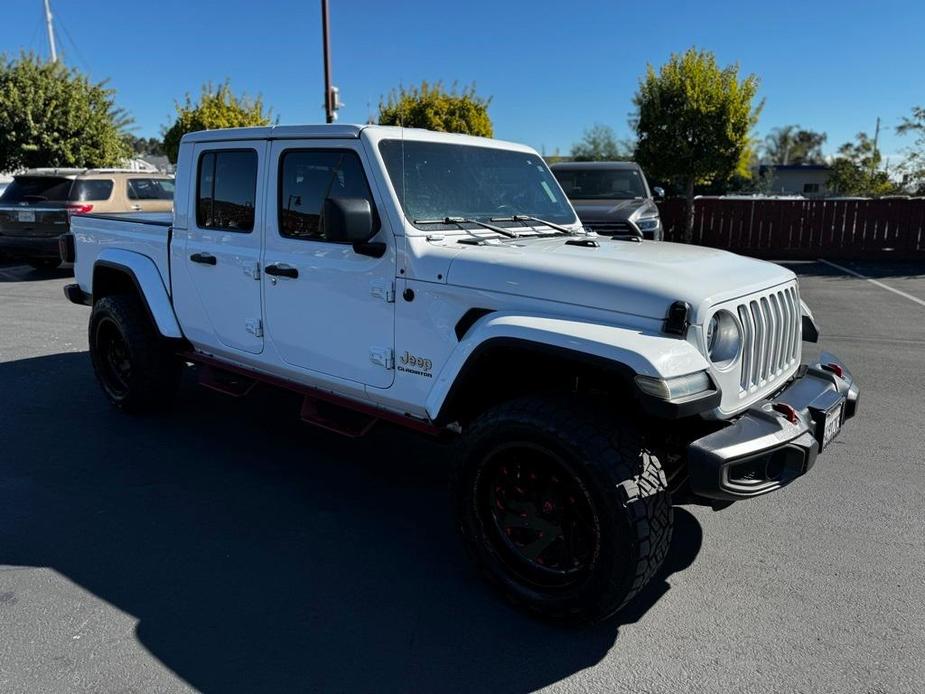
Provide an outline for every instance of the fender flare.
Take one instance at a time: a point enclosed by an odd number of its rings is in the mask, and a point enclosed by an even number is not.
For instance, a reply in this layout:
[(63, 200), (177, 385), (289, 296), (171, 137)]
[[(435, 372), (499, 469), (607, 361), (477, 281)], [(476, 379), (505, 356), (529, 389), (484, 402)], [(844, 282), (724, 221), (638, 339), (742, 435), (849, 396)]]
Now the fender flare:
[(693, 345), (685, 340), (659, 333), (553, 316), (519, 314), (508, 312), (493, 312), (478, 319), (466, 333), (464, 338), (450, 355), (437, 376), (426, 401), (426, 411), (431, 418), (437, 419), (459, 377), (480, 351), (500, 342), (515, 342), (553, 350), (611, 366), (629, 376), (642, 375), (660, 378), (670, 378), (708, 369), (710, 364)]
[(801, 307), (801, 318), (802, 340), (806, 342), (817, 343), (819, 339), (820, 332), (812, 311), (801, 297), (800, 303)]
[(91, 292), (94, 296), (98, 268), (109, 268), (122, 273), (131, 279), (152, 321), (161, 335), (166, 338), (182, 339), (183, 335), (178, 322), (162, 276), (153, 260), (146, 256), (136, 252), (119, 249), (103, 249), (94, 263)]

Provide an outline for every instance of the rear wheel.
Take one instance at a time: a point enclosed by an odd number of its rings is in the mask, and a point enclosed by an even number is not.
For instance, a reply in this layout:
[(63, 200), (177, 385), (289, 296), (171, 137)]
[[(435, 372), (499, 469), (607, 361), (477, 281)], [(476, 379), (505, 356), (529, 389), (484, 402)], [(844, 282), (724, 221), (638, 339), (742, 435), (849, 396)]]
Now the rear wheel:
[(518, 606), (546, 617), (571, 621), (597, 621), (614, 613), (635, 596), (655, 574), (666, 555), (671, 536), (672, 510), (664, 474), (658, 461), (629, 422), (603, 416), (595, 409), (570, 400), (524, 399), (500, 405), (480, 417), (471, 427), (454, 480), (460, 532), (467, 548), (484, 575)]
[(178, 387), (181, 368), (181, 361), (162, 341), (139, 299), (130, 295), (115, 295), (102, 298), (95, 303), (91, 315), (89, 331), (90, 355), (97, 379), (108, 398), (115, 406), (127, 412), (136, 413), (148, 412), (163, 408), (170, 404)]

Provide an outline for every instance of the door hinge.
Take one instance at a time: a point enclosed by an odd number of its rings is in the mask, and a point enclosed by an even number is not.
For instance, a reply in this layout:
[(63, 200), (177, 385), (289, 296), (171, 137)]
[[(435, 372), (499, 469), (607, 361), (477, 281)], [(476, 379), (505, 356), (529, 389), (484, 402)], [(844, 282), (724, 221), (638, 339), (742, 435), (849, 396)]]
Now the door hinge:
[(394, 368), (394, 351), (390, 348), (384, 348), (372, 347), (370, 350), (370, 361), (374, 364), (381, 366), (386, 369), (390, 370)]
[(246, 331), (252, 334), (257, 337), (263, 337), (263, 331), (262, 320), (258, 319), (252, 319), (245, 322)]
[(390, 303), (395, 301), (395, 284), (393, 280), (386, 281), (380, 280), (373, 280), (370, 284), (371, 295)]

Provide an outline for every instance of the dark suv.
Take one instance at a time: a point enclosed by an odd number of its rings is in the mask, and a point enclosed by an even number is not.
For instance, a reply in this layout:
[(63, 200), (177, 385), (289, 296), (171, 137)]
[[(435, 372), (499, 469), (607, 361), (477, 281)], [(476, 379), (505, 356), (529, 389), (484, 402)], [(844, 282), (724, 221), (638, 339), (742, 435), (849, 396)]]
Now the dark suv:
[[(625, 237), (640, 237), (652, 240), (663, 240), (664, 234), (657, 207), (641, 167), (634, 162), (566, 162), (554, 164), (550, 167), (575, 209), (584, 226), (602, 235)], [(665, 194), (659, 187), (653, 190), (659, 199)]]

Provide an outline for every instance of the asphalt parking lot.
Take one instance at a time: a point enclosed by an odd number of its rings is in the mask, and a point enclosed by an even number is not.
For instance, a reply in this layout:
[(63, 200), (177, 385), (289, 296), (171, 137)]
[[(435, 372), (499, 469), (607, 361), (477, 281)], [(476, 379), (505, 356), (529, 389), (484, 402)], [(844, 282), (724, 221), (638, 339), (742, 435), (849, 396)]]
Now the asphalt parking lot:
[(922, 264), (840, 263), (903, 294), (821, 263), (790, 263), (824, 332), (820, 346), (806, 345), (807, 357), (822, 348), (842, 356), (863, 387), (860, 411), (809, 475), (785, 490), (717, 512), (698, 507), (678, 507), (674, 542), (663, 575), (615, 621), (590, 629), (562, 629), (539, 623), (507, 608), (482, 584), (462, 553), (449, 520), (444, 448), (384, 426), (362, 441), (346, 440), (299, 423), (291, 402), (260, 391), (239, 402), (187, 383), (176, 411), (153, 419), (131, 419), (112, 410), (96, 387), (86, 351), (87, 308), (69, 305), (61, 295), (68, 276), (0, 263), (0, 692), (142, 691), (528, 691), (538, 689), (569, 692), (925, 692), (925, 268)]

